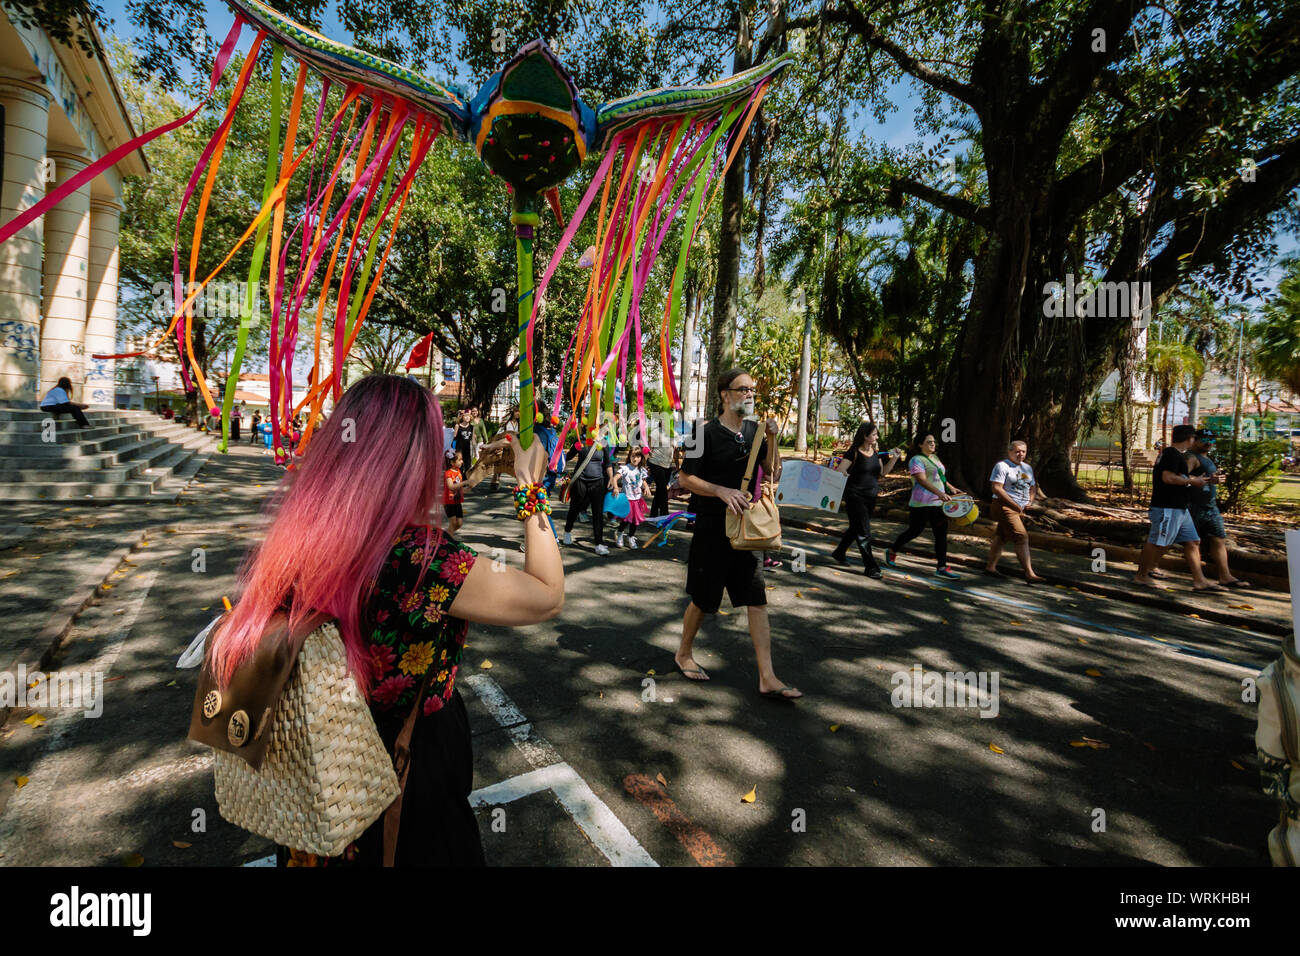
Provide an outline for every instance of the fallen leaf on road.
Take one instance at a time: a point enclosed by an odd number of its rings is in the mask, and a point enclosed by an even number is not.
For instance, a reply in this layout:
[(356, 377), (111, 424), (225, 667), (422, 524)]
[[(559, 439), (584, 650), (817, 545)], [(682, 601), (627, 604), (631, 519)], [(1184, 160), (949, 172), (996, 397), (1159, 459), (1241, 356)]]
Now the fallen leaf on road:
[(127, 855), (123, 858), (123, 862), (126, 867), (139, 867), (143, 865), (144, 859), (142, 855), (137, 853)]
[(1071, 747), (1088, 747), (1095, 750), (1105, 749), (1109, 749), (1110, 745), (1102, 741), (1084, 736), (1082, 739), (1069, 742)]
[(17, 570), (10, 570), (1, 575), (0, 574), (0, 578), (7, 578), (21, 573)]
[(15, 781), (18, 788), (21, 788), (29, 782), (29, 778), (26, 776), (18, 776)]
[(116, 675), (118, 676), (109, 677), (105, 679), (104, 683), (116, 681), (124, 679), (124, 675)]
[(944, 618), (942, 619), (941, 620), (942, 624), (947, 625), (950, 623), (948, 619)]
[(23, 722), (34, 728), (42, 726), (48, 719), (39, 713), (34, 713), (25, 718)]
[(741, 801), (747, 803), (754, 803), (756, 800), (756, 785), (751, 791), (741, 797)]
[(1236, 605), (1228, 605), (1229, 608), (1233, 609), (1248, 610), (1252, 611), (1256, 609), (1252, 606), (1247, 604), (1238, 604)]
[(211, 606), (205, 606), (200, 608), (200, 610), (205, 611), (209, 610)]
[(718, 613), (721, 615), (726, 616), (731, 616), (731, 612), (724, 610), (719, 609)]
[(480, 669), (490, 669), (493, 667), (492, 663), (488, 660), (484, 660), (480, 665)]
[(833, 575), (838, 576), (842, 575), (841, 574), (841, 572), (835, 571), (834, 570)]
[(777, 588), (774, 586), (767, 586), (767, 590), (774, 590)]
[(658, 782), (666, 787), (669, 783), (661, 772), (657, 774), (656, 779)]
[(113, 585), (105, 583), (100, 586), (104, 591), (112, 589)]
[(796, 597), (802, 598), (803, 594), (799, 591), (795, 591), (794, 593)]
[(1102, 676), (1100, 671), (1094, 668), (1090, 668), (1084, 671), (1087, 676), (1098, 677)]
[(1006, 752), (995, 744), (989, 743), (989, 749), (994, 752), (999, 754), (1003, 754)]
[(1244, 771), (1246, 768), (1236, 761), (1232, 760), (1230, 762), (1234, 768)]
[(177, 682), (174, 680), (168, 682), (166, 686), (170, 687), (173, 686), (177, 686)]
[(1194, 613), (1188, 615), (1189, 617), (1199, 619), (1199, 615)]
[(807, 590), (811, 591), (815, 591), (820, 590), (820, 588), (816, 586), (811, 587), (807, 588)]
[(647, 671), (647, 675), (652, 676), (656, 676), (656, 672), (653, 668)]
[(184, 841), (174, 840), (172, 842), (174, 847), (184, 849), (191, 848), (193, 844)]
[(840, 726), (839, 724), (831, 724), (829, 727), (830, 732), (837, 732)]
[(1012, 625), (1019, 626), (1023, 626), (1023, 622), (1016, 620), (1012, 619), (1007, 622)]
[(1081, 638), (1077, 638), (1077, 639), (1080, 643), (1085, 644), (1090, 643), (1085, 639)]

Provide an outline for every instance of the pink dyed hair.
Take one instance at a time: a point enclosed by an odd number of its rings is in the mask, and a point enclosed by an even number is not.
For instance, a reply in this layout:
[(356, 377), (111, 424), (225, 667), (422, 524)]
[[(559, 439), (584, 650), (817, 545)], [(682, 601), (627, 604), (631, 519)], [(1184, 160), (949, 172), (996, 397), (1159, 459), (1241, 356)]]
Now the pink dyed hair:
[(314, 611), (326, 612), (337, 619), (351, 671), (367, 697), (374, 678), (368, 638), (362, 630), (375, 579), (404, 528), (414, 523), (426, 527), (422, 579), (432, 557), (435, 531), (442, 534), (443, 422), (440, 404), (431, 392), (414, 381), (395, 375), (369, 375), (349, 388), (321, 430), (314, 437), (300, 466), (286, 477), (268, 511), (274, 516), (265, 540), (249, 556), (240, 572), (242, 598), (210, 638), (211, 664), (220, 686), (226, 688), (237, 667), (253, 653), (275, 612), (287, 605), (291, 629)]

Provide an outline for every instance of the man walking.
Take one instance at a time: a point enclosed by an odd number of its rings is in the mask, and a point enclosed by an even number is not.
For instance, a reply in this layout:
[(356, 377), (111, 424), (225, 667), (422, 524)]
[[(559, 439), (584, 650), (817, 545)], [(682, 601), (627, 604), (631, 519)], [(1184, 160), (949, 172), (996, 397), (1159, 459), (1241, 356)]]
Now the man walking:
[(677, 668), (690, 680), (705, 681), (710, 679), (692, 656), (693, 643), (704, 615), (716, 615), (725, 589), (734, 607), (745, 607), (759, 674), (759, 694), (772, 699), (791, 700), (804, 696), (796, 688), (784, 684), (775, 674), (771, 659), (771, 640), (765, 588), (759, 552), (734, 550), (726, 533), (727, 512), (741, 514), (752, 505), (751, 489), (741, 487), (753, 443), (760, 440), (759, 460), (765, 476), (773, 476), (778, 468), (777, 420), (768, 418), (765, 437), (759, 434), (759, 423), (744, 420), (753, 413), (756, 390), (754, 379), (741, 369), (730, 369), (718, 379), (720, 415), (696, 430), (696, 445), (682, 463), (680, 486), (692, 494), (690, 509), (697, 517), (689, 551), (686, 590), (690, 598), (683, 618), (683, 634), (675, 659)]
[(1187, 457), (1189, 472), (1192, 476), (1204, 476), (1209, 480), (1205, 486), (1192, 491), (1189, 510), (1197, 533), (1207, 543), (1208, 559), (1218, 567), (1218, 583), (1226, 587), (1237, 589), (1251, 587), (1248, 582), (1235, 578), (1229, 570), (1225, 531), (1222, 516), (1217, 506), (1217, 485), (1223, 482), (1215, 463), (1209, 456), (1214, 449), (1216, 437), (1212, 430), (1205, 429), (1197, 432)]
[(1027, 444), (1018, 440), (1010, 443), (1007, 457), (994, 466), (990, 479), (993, 492), (992, 515), (997, 524), (990, 546), (984, 574), (991, 576), (1001, 576), (996, 567), (1004, 544), (1011, 541), (1024, 573), (1026, 582), (1033, 584), (1045, 580), (1033, 572), (1030, 554), (1029, 537), (1021, 518), (1036, 497), (1046, 498), (1037, 484), (1032, 467), (1026, 462)]
[(1151, 531), (1143, 547), (1135, 582), (1148, 586), (1154, 586), (1150, 573), (1171, 545), (1183, 544), (1184, 556), (1197, 591), (1226, 591), (1223, 587), (1205, 578), (1201, 567), (1199, 537), (1189, 511), (1191, 490), (1202, 488), (1212, 480), (1204, 476), (1190, 477), (1186, 455), (1196, 433), (1193, 425), (1178, 425), (1171, 432), (1171, 442), (1163, 451), (1153, 470), (1153, 483), (1150, 509)]

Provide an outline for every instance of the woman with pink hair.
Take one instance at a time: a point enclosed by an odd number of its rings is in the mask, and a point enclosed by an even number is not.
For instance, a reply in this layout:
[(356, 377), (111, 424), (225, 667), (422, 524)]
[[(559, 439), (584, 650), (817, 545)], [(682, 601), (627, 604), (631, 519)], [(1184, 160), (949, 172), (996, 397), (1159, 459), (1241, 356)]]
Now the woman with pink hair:
[[(264, 542), (251, 553), (241, 572), (242, 597), (212, 636), (211, 663), (222, 687), (257, 647), (274, 613), (286, 609), (291, 628), (316, 611), (336, 618), (354, 678), (368, 700), (379, 731), (391, 753), (402, 722), (422, 696), (411, 745), (410, 772), (403, 801), (395, 865), (483, 865), (484, 859), (476, 821), (467, 799), (472, 789), (472, 752), (466, 707), (454, 686), (470, 621), (503, 626), (525, 626), (558, 616), (564, 604), (563, 564), (544, 513), (524, 520), (528, 547), (523, 571), (476, 561), (476, 551), (443, 532), (443, 423), (439, 403), (429, 390), (405, 377), (372, 374), (349, 388), (297, 467), (286, 476), (271, 508), (274, 517)], [(383, 824), (382, 817), (338, 858), (321, 861), (282, 847), (278, 858), (289, 865), (382, 864)], [(511, 436), (519, 488), (538, 487), (547, 465), (540, 441), (524, 452)]]

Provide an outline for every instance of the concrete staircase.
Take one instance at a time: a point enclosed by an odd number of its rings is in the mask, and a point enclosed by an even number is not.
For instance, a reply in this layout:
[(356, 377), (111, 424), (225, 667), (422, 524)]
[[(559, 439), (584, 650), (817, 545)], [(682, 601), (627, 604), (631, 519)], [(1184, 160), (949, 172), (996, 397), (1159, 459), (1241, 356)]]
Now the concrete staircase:
[(219, 438), (160, 418), (152, 412), (85, 410), (91, 427), (79, 430), (69, 415), (59, 416), (51, 434), (42, 423), (53, 416), (35, 409), (0, 408), (0, 501), (33, 500), (141, 499), (172, 501), (205, 464)]

